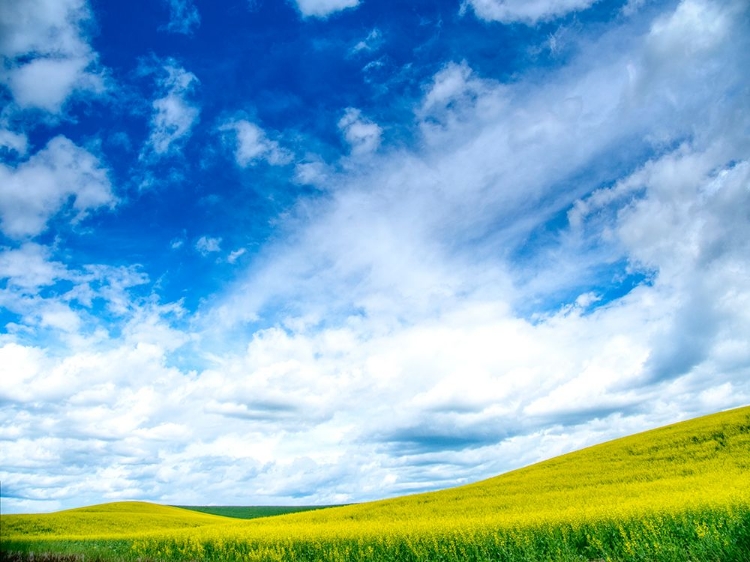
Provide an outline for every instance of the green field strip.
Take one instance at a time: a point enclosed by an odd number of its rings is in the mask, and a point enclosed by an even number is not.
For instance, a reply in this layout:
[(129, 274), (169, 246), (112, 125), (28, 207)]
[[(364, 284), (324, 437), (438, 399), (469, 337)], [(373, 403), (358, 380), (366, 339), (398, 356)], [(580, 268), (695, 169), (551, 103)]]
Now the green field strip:
[(326, 505), (322, 506), (173, 506), (180, 508), (220, 516), (241, 519), (252, 519), (268, 517), (315, 510), (325, 509), (333, 507), (342, 507), (339, 505)]

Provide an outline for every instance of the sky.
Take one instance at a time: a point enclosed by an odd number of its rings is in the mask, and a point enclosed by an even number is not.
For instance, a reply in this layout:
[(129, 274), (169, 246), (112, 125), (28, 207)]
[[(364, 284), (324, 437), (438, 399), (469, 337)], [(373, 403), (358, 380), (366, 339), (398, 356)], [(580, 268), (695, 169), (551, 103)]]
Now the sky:
[(5, 0), (0, 3), (0, 470), (3, 512), (40, 512), (128, 499), (183, 505), (302, 505), (359, 502), (461, 485), (626, 434), (750, 403), (750, 5), (744, 0), (224, 0)]

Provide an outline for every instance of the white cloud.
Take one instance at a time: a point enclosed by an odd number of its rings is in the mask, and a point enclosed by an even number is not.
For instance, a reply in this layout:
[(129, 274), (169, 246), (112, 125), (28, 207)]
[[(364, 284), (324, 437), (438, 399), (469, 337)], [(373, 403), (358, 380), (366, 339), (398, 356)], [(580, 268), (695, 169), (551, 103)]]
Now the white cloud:
[(623, 5), (622, 11), (623, 15), (628, 16), (632, 16), (638, 12), (642, 8), (646, 1), (647, 0), (628, 0), (624, 7)]
[(346, 9), (355, 7), (359, 5), (359, 0), (294, 0), (300, 13), (306, 17), (313, 17), (326, 18), (332, 14)]
[[(425, 139), (429, 142), (440, 144), (450, 142), (456, 131), (461, 129), (462, 124), (472, 123), (478, 118), (496, 121), (500, 112), (507, 107), (507, 89), (498, 83), (478, 77), (465, 61), (460, 63), (449, 63), (435, 75), (426, 90), (421, 104), (416, 112)], [(450, 133), (442, 136), (441, 131)]]
[(10, 286), (16, 286), (26, 292), (36, 293), (40, 287), (52, 285), (59, 279), (69, 279), (67, 269), (61, 262), (49, 261), (50, 253), (46, 247), (32, 243), (25, 243), (20, 248), (5, 250), (0, 253), (0, 278), (6, 279)]
[(268, 138), (266, 132), (257, 125), (244, 119), (224, 123), (218, 130), (232, 133), (235, 159), (238, 165), (242, 167), (252, 166), (263, 160), (271, 166), (281, 166), (290, 163), (293, 158), (293, 153), (280, 146), (279, 142)]
[(199, 26), (201, 21), (200, 13), (192, 0), (163, 0), (168, 4), (170, 12), (170, 20), (165, 29), (173, 33), (192, 34), (195, 28)]
[(658, 272), (655, 285), (664, 308), (672, 309), (672, 316), (660, 325), (644, 375), (656, 379), (669, 379), (685, 375), (708, 361), (730, 371), (750, 353), (737, 348), (729, 364), (714, 355), (716, 348), (732, 349), (739, 343), (736, 334), (747, 332), (748, 316), (740, 306), (750, 299), (750, 295), (740, 280), (750, 268), (744, 257), (744, 247), (739, 241), (750, 235), (750, 228), (739, 210), (750, 204), (746, 187), (750, 182), (750, 160), (735, 161), (748, 147), (713, 145), (703, 150), (685, 146), (649, 164), (614, 188), (612, 196), (620, 199), (636, 185), (641, 189), (646, 188), (648, 195), (624, 204), (619, 212), (616, 232), (634, 263)]
[(0, 24), (2, 31), (0, 35), (0, 49), (5, 56), (14, 57), (31, 52), (50, 53), (58, 52), (69, 53), (86, 51), (87, 47), (82, 39), (80, 25), (91, 16), (86, 0), (64, 0), (60, 1), (30, 0), (9, 0), (2, 3), (0, 10)]
[[(117, 322), (134, 313), (134, 305), (128, 293), (132, 288), (144, 284), (148, 278), (135, 267), (117, 267), (97, 265), (88, 265), (73, 270), (55, 258), (52, 248), (28, 242), (17, 248), (5, 248), (0, 251), (0, 277), (4, 282), (4, 286), (0, 291), (0, 307), (18, 316), (17, 322), (6, 324), (5, 338), (0, 338), (0, 344), (4, 341), (15, 341), (36, 334), (52, 348), (61, 342), (70, 352), (100, 341), (108, 336), (104, 326), (106, 322)], [(99, 307), (96, 316), (92, 313), (95, 305)]]
[(476, 100), (479, 96), (487, 93), (490, 89), (481, 80), (472, 75), (472, 71), (465, 61), (460, 64), (450, 63), (433, 77), (432, 83), (424, 98), (421, 106), (420, 113), (429, 114), (436, 111), (445, 112), (449, 107), (454, 111), (459, 102), (463, 100)]
[[(0, 276), (6, 283), (0, 294), (0, 307), (19, 316), (18, 324), (8, 324), (0, 343), (0, 393), (4, 406), (0, 413), (2, 437), (15, 436), (18, 447), (3, 453), (3, 479), (21, 462), (25, 473), (29, 467), (40, 467), (39, 473), (30, 474), (32, 481), (41, 476), (58, 489), (49, 492), (60, 498), (66, 492), (58, 487), (62, 480), (45, 463), (57, 457), (48, 449), (52, 441), (65, 442), (64, 448), (81, 449), (81, 435), (105, 430), (105, 423), (96, 428), (75, 428), (70, 425), (87, 406), (102, 413), (108, 409), (104, 404), (124, 390), (121, 380), (109, 378), (113, 373), (108, 359), (117, 360), (115, 356), (101, 358), (92, 350), (104, 342), (103, 349), (113, 350), (115, 340), (109, 340), (107, 331), (101, 327), (103, 312), (90, 313), (95, 301), (116, 314), (124, 308), (128, 317), (118, 326), (121, 330), (117, 345), (127, 340), (129, 347), (147, 349), (156, 338), (166, 351), (185, 342), (184, 336), (175, 337), (171, 329), (153, 318), (179, 313), (177, 307), (162, 307), (142, 300), (136, 307), (128, 294), (128, 288), (144, 283), (143, 276), (131, 268), (88, 266), (76, 270), (52, 259), (52, 249), (28, 242), (18, 249), (7, 249), (0, 252)], [(46, 415), (50, 403), (63, 414), (53, 430)], [(29, 403), (45, 403), (39, 414), (30, 416), (24, 406)], [(22, 343), (30, 334), (36, 334), (37, 341), (44, 341), (44, 349)], [(13, 452), (26, 448), (27, 457), (13, 458)], [(124, 354), (132, 361), (133, 351)], [(70, 403), (60, 403), (69, 397), (73, 397)], [(137, 366), (152, 371), (148, 366)], [(32, 417), (37, 418), (30, 427)]]
[(19, 133), (15, 133), (6, 129), (0, 129), (0, 148), (5, 148), (11, 151), (13, 151), (22, 156), (26, 154), (28, 147), (28, 141), (26, 135)]
[(580, 11), (587, 9), (599, 0), (465, 0), (461, 8), (462, 13), (470, 6), (477, 16), (482, 19), (492, 21), (499, 21), (503, 23), (521, 22), (533, 25), (540, 21), (545, 21), (561, 17), (571, 12)]
[(163, 67), (164, 74), (157, 81), (162, 96), (152, 103), (154, 111), (151, 120), (151, 132), (143, 154), (147, 156), (154, 155), (158, 157), (175, 152), (184, 145), (199, 117), (200, 111), (199, 107), (190, 101), (189, 97), (193, 92), (198, 81), (195, 75), (187, 71), (170, 60)]
[(213, 237), (203, 236), (199, 238), (195, 245), (196, 250), (205, 256), (211, 253), (219, 252), (221, 249), (220, 245), (222, 240), (219, 236), (218, 238)]
[[(86, 72), (88, 61), (80, 59), (61, 59), (37, 58), (11, 72), (8, 77), (8, 83), (16, 101), (22, 108), (39, 108), (52, 113), (58, 112), (69, 96), (77, 90), (97, 92), (103, 91), (103, 85), (100, 77)], [(46, 83), (45, 88), (39, 88), (40, 83)]]
[(360, 41), (352, 47), (351, 52), (353, 54), (364, 52), (371, 52), (379, 49), (383, 42), (382, 34), (378, 28), (374, 28), (367, 36), (366, 38)]
[(15, 168), (0, 164), (0, 228), (9, 237), (19, 239), (36, 236), (44, 231), (49, 220), (63, 210), (73, 211), (72, 222), (79, 221), (91, 211), (103, 207), (112, 207), (116, 202), (108, 177), (107, 171), (96, 156), (77, 146), (65, 137), (59, 136), (50, 140), (46, 147)]
[(230, 264), (234, 264), (239, 258), (247, 252), (246, 248), (241, 248), (233, 251), (228, 255), (227, 260)]
[(338, 122), (338, 126), (348, 144), (350, 144), (352, 155), (362, 155), (374, 152), (380, 144), (382, 134), (382, 130), (377, 124), (362, 116), (361, 111), (355, 108), (347, 108), (344, 115)]
[[(91, 48), (84, 28), (91, 16), (88, 4), (85, 0), (30, 0), (7, 0), (0, 5), (0, 54), (5, 64), (0, 73), (0, 81), (8, 86), (16, 103), (22, 108), (38, 108), (54, 114), (60, 112), (68, 98), (77, 93), (101, 93), (104, 89), (103, 74), (97, 63), (97, 57)], [(38, 86), (44, 82), (44, 89)]]
[(313, 156), (304, 161), (298, 162), (295, 166), (295, 170), (294, 181), (300, 184), (307, 185), (313, 185), (323, 189), (330, 179), (332, 172), (326, 164), (317, 157)]

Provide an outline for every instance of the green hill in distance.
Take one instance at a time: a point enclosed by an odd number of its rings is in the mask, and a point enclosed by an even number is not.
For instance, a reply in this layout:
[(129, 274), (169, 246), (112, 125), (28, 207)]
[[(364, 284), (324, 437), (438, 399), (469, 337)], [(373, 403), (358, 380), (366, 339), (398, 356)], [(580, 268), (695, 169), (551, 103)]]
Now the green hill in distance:
[(173, 506), (180, 508), (199, 512), (227, 517), (242, 519), (252, 519), (282, 515), (293, 513), (323, 509), (341, 506), (331, 505), (317, 506), (311, 505), (309, 506)]

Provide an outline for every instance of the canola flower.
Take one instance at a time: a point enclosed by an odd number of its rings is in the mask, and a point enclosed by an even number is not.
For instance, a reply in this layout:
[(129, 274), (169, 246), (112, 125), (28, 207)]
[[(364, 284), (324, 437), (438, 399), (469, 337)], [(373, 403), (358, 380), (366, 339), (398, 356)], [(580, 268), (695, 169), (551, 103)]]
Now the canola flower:
[[(369, 503), (248, 521), (241, 521), (147, 504), (111, 505), (46, 515), (3, 517), (3, 525), (11, 544), (36, 552), (51, 546), (52, 536), (58, 546), (83, 541), (84, 546), (119, 540), (115, 556), (123, 559), (190, 560), (674, 560), (750, 560), (750, 408), (741, 408), (639, 434), (582, 450), (477, 483), (443, 491)], [(142, 523), (123, 524), (136, 514)]]

